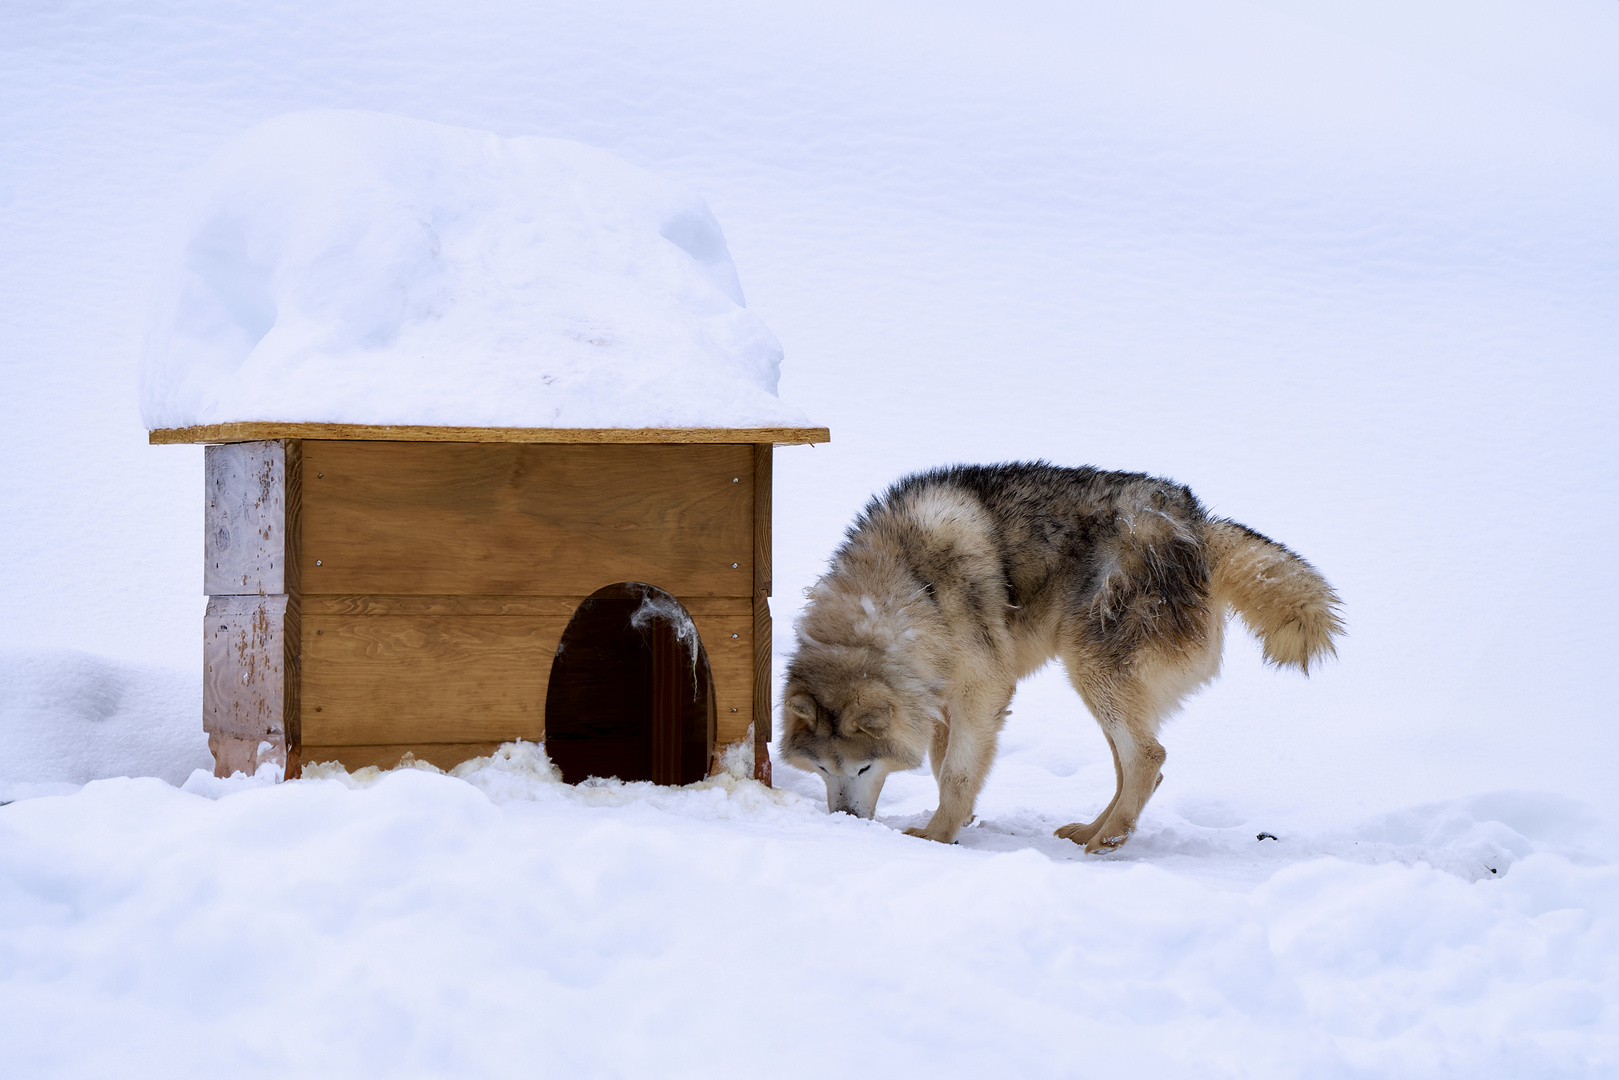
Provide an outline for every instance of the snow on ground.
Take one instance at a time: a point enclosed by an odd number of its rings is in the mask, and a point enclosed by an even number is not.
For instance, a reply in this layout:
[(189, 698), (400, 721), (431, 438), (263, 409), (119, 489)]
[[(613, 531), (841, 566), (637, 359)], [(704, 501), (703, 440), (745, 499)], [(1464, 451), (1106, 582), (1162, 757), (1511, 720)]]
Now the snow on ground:
[(781, 766), (776, 790), (728, 776), (680, 789), (607, 781), (561, 785), (538, 747), (518, 745), (445, 774), (426, 766), (384, 772), (315, 765), (291, 783), (197, 771), (179, 789), (156, 779), (96, 780), (73, 793), (20, 799), (0, 811), (0, 1051), (16, 1076), (149, 1075), (321, 1076), (616, 1076), (849, 1075), (1285, 1077), (1603, 1076), (1619, 1058), (1619, 824), (1566, 797), (1509, 790), (1399, 809), (1348, 823), (1246, 810), (1238, 792), (1226, 801), (1155, 800), (1126, 848), (1097, 858), (1050, 834), (1058, 824), (1094, 813), (1108, 794), (1091, 760), (1076, 770), (1059, 723), (1026, 725), (1004, 754), (975, 823), (949, 848), (902, 835), (932, 809), (931, 776), (892, 775), (876, 822), (827, 815), (818, 779)]
[(804, 422), (775, 397), (782, 348), (749, 310), (719, 225), (701, 200), (604, 151), (561, 139), (519, 138), (358, 111), (315, 110), (278, 116), (231, 142), (192, 182), (171, 279), (162, 283), (142, 370), (142, 419), (154, 429), (243, 420), (514, 426), (772, 426)]
[(985, 820), (951, 848), (898, 834), (910, 817), (873, 822), (826, 815), (818, 799), (728, 778), (677, 791), (611, 782), (571, 788), (549, 779), (533, 746), (449, 777), (420, 769), (272, 784), (197, 775), (179, 791), (156, 780), (100, 780), (72, 797), (30, 799), (0, 809), (0, 858), (8, 871), (0, 911), (2, 1048), (15, 1075), (658, 1076), (884, 1074), (1060, 1076), (1594, 1076), (1613, 1059), (1619, 888), (1610, 840), (1565, 801), (1486, 797), (1429, 807), (1349, 833), (1256, 841), (1249, 824), (1217, 827), (1158, 813), (1132, 848), (1098, 860), (1046, 835), (1054, 816), (1023, 812)]
[[(265, 5), (87, 0), (0, 8), (0, 641), (0, 918), (0, 1054), (9, 1075), (859, 1073), (1249, 1076), (1611, 1076), (1617, 1071), (1614, 632), (1619, 324), (1619, 8), (1606, 0), (1107, 4), (830, 1), (798, 9), (714, 0), (512, 3), (343, 0)], [(1350, 631), (1337, 662), (1307, 680), (1264, 670), (1251, 640), (1230, 638), (1225, 675), (1168, 728), (1166, 778), (1130, 847), (1089, 860), (1049, 838), (1051, 826), (1096, 812), (1113, 781), (1105, 746), (1057, 672), (1023, 686), (975, 826), (948, 849), (899, 835), (932, 806), (927, 776), (891, 777), (875, 824), (825, 816), (812, 781), (780, 767), (775, 796), (744, 783), (673, 792), (407, 770), (369, 783), (87, 779), (116, 770), (181, 780), (196, 763), (201, 453), (145, 446), (133, 376), (185, 177), (254, 126), (297, 109), (365, 109), (511, 137), (565, 138), (597, 146), (697, 194), (723, 223), (753, 312), (781, 337), (783, 395), (834, 431), (831, 445), (777, 454), (774, 616), (784, 628), (855, 510), (901, 472), (951, 461), (1032, 458), (1161, 472), (1312, 559), (1344, 595)]]

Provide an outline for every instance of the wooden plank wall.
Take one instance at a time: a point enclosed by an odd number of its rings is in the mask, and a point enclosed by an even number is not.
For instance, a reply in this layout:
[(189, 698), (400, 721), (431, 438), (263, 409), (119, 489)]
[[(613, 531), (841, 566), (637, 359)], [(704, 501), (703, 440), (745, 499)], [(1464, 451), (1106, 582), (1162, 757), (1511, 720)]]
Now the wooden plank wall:
[(502, 742), (520, 738), (535, 742), (543, 740), (545, 696), (551, 665), (569, 618), (557, 616), (371, 615), (309, 615), (303, 619), (304, 681), (302, 703), (305, 715), (302, 734), (312, 753), (314, 748), (409, 743)]
[(753, 681), (754, 659), (752, 617), (743, 601), (743, 610), (734, 614), (718, 614), (699, 605), (691, 613), (707, 655), (714, 682), (716, 728), (715, 737), (716, 749), (746, 740), (753, 720)]
[(546, 691), (552, 660), (576, 605), (600, 588), (623, 581), (644, 581), (675, 595), (693, 615), (714, 676), (717, 746), (755, 738), (755, 757), (768, 777), (769, 703), (769, 445), (593, 446), (307, 442), (302, 443), (301, 609), (303, 760), (392, 765), (404, 748), (445, 767), (516, 738), (543, 740)]
[(676, 596), (751, 596), (754, 560), (752, 448), (744, 445), (596, 446), (310, 442), (305, 443), (304, 589), (307, 594), (542, 595), (583, 597), (608, 584), (628, 580), (652, 583)]

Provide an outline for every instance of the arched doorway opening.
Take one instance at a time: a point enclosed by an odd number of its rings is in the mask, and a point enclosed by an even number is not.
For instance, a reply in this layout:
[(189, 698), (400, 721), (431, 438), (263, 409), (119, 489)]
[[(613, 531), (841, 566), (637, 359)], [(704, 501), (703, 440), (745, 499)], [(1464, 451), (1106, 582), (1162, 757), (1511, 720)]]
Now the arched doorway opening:
[(545, 711), (546, 752), (568, 784), (593, 776), (683, 785), (705, 778), (714, 747), (713, 683), (708, 661), (689, 612), (669, 593), (640, 582), (626, 582), (600, 589), (580, 604), (560, 641), (550, 673)]

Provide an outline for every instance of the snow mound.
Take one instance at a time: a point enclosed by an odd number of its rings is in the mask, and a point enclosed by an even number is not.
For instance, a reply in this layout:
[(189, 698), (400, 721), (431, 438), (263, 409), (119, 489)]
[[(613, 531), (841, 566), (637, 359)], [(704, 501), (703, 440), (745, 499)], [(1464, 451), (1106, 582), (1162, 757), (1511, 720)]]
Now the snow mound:
[(760, 319), (748, 310), (721, 228), (702, 200), (604, 151), (561, 139), (517, 138), (362, 111), (310, 111), (279, 116), (240, 136), (205, 167), (188, 199), (179, 252), (156, 301), (142, 368), (141, 411), (149, 429), (246, 420), (506, 426), (774, 426), (806, 422), (775, 396), (782, 348)]
[(213, 770), (213, 762), (195, 703), (200, 697), (196, 676), (162, 668), (127, 665), (73, 650), (0, 653), (0, 800), (66, 791), (93, 780), (124, 776), (155, 776), (178, 786), (195, 769)]

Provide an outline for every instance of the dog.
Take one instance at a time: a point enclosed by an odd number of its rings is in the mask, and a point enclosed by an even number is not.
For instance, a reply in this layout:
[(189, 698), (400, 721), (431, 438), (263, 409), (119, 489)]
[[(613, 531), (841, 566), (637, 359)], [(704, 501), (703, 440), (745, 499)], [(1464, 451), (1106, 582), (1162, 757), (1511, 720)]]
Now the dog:
[(808, 590), (783, 693), (781, 757), (824, 778), (829, 810), (871, 819), (887, 774), (929, 761), (939, 789), (938, 810), (914, 835), (949, 844), (972, 818), (1017, 682), (1056, 657), (1103, 732), (1113, 753), (1117, 785), (1112, 799), (1094, 822), (1068, 824), (1055, 832), (1092, 852), (1115, 849), (1129, 838), (1146, 803), (1161, 782), (1165, 753), (1157, 732), (1186, 697), (1218, 675), (1226, 620), (1233, 609), (1261, 640), (1267, 662), (1304, 671), (1336, 651), (1334, 638), (1343, 632), (1339, 597), (1315, 568), (1288, 548), (1239, 523), (1209, 515), (1187, 487), (1150, 475), (1033, 463), (945, 467), (903, 478), (869, 504), (848, 531), (824, 575)]

